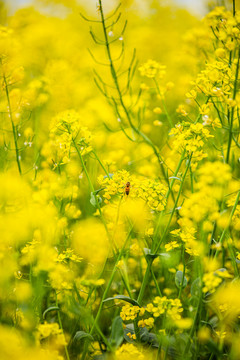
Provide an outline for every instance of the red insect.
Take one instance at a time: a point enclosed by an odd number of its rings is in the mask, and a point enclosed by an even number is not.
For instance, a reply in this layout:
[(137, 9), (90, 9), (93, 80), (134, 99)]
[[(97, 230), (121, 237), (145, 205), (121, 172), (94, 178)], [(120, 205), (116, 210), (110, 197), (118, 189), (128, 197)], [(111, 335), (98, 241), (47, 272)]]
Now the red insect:
[(125, 186), (125, 193), (128, 197), (130, 190), (130, 182), (127, 182)]

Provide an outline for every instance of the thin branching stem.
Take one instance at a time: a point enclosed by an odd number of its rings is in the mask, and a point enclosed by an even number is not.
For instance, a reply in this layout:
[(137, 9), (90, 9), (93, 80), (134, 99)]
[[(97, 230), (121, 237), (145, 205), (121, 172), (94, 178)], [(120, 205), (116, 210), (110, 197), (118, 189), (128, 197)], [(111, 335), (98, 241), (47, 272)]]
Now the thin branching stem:
[(99, 0), (99, 9), (101, 17), (102, 27), (105, 40), (105, 44), (111, 73), (114, 83), (115, 84), (121, 106), (131, 127), (139, 136), (143, 138), (144, 142), (145, 142), (152, 148), (155, 155), (156, 156), (165, 180), (169, 185), (169, 181), (164, 168), (163, 165), (163, 161), (156, 147), (149, 138), (136, 127), (133, 122), (130, 113), (127, 108), (123, 99), (122, 93), (120, 87), (116, 70), (115, 71), (114, 60), (113, 62), (110, 46), (110, 44), (108, 40), (107, 32), (105, 23), (105, 19), (103, 11), (102, 2), (103, 1)]

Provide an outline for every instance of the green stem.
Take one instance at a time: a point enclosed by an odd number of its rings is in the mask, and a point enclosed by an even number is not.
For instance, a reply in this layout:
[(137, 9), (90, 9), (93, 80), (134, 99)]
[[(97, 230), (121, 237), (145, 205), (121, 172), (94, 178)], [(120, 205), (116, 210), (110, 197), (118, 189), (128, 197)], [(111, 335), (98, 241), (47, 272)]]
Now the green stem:
[(134, 329), (136, 337), (137, 342), (140, 342), (140, 330), (138, 326), (138, 317), (133, 321), (134, 323)]
[(96, 325), (96, 329), (99, 334), (102, 338), (105, 343), (106, 344), (109, 351), (112, 351), (113, 349), (109, 341), (105, 336), (98, 325), (97, 323)]
[(4, 73), (3, 77), (5, 88), (8, 105), (9, 110), (9, 114), (12, 127), (12, 129), (14, 140), (15, 148), (16, 158), (19, 174), (22, 175), (22, 173), (20, 161), (20, 155), (17, 142), (18, 140), (18, 135), (14, 123), (12, 115), (12, 112), (10, 98), (9, 94), (7, 81)]
[[(169, 220), (167, 226), (166, 226), (163, 234), (161, 239), (158, 244), (154, 252), (154, 254), (157, 254), (159, 248), (166, 235), (177, 206), (177, 205), (182, 189), (187, 173), (191, 163), (191, 160), (192, 154), (189, 159), (188, 164), (184, 173), (179, 190), (177, 197), (175, 201), (173, 209)], [(151, 268), (153, 260), (154, 259), (149, 259), (146, 271), (144, 275), (143, 281), (140, 290), (137, 301), (138, 301), (141, 306), (142, 301), (145, 291), (147, 284), (148, 284), (151, 272)]]
[(191, 166), (190, 167), (190, 172), (191, 186), (191, 192), (194, 193), (194, 183), (193, 174)]
[(78, 147), (74, 138), (72, 138), (72, 141), (74, 146), (76, 150), (82, 165), (84, 171), (86, 175), (89, 185), (91, 191), (95, 199), (95, 201), (97, 208), (98, 208), (101, 219), (104, 226), (110, 243), (113, 247), (113, 251), (115, 247), (115, 251), (116, 249), (116, 245), (113, 243), (107, 227), (107, 225), (102, 213), (100, 205), (98, 201), (97, 194), (96, 196), (95, 190), (89, 175), (86, 167), (84, 163), (82, 155)]
[[(60, 328), (61, 329), (63, 334), (64, 334), (64, 330), (63, 329), (61, 317), (60, 313), (60, 309), (59, 311), (57, 311), (58, 316), (58, 320)], [(67, 360), (70, 360), (69, 354), (68, 352), (67, 345), (64, 345), (65, 352)], [(56, 292), (56, 306), (59, 307), (58, 303), (57, 294)]]
[[(230, 154), (232, 138), (233, 123), (234, 119), (234, 113), (235, 109), (234, 106), (231, 110), (230, 126), (229, 131), (229, 137), (228, 142), (226, 159), (226, 163), (229, 163)], [(238, 75), (239, 71), (240, 57), (240, 49), (239, 47), (238, 56), (238, 57), (236, 69), (234, 86), (233, 95), (233, 100), (235, 100), (237, 92)]]
[[(174, 173), (173, 178), (170, 183), (170, 185), (166, 195), (166, 203), (165, 207), (166, 209), (167, 205), (170, 194), (172, 191), (173, 186), (175, 182), (175, 178), (177, 175), (179, 171), (182, 164), (183, 160), (185, 156), (185, 150), (182, 154), (177, 166), (177, 167)], [(154, 234), (153, 239), (152, 246), (152, 250), (154, 249), (156, 240), (158, 235), (161, 222), (161, 219), (163, 215), (163, 212), (160, 212), (158, 216), (157, 223)]]
[[(74, 146), (76, 150), (82, 165), (84, 171), (88, 181), (89, 185), (90, 188), (92, 193), (94, 194), (95, 193), (95, 189), (94, 188), (91, 180), (88, 173), (86, 166), (85, 166), (81, 152), (80, 152), (78, 147), (76, 143), (74, 138), (72, 138), (72, 141)], [(96, 204), (98, 208), (100, 208), (96, 195), (95, 196)]]
[(157, 290), (158, 296), (162, 297), (162, 293), (159, 286), (155, 275), (153, 269), (151, 269), (151, 274), (155, 284)]
[(236, 261), (236, 256), (235, 251), (231, 243), (228, 243), (228, 247), (232, 263), (234, 270), (235, 277), (238, 278), (239, 276), (239, 272), (238, 267)]
[(169, 341), (168, 341), (165, 351), (164, 356), (164, 360), (167, 360), (168, 351), (169, 347)]
[[(101, 300), (97, 313), (90, 331), (91, 336), (98, 322), (99, 318), (100, 317), (103, 305), (103, 301), (104, 301), (109, 291), (111, 286), (116, 272), (118, 268), (117, 267), (118, 263), (120, 260), (124, 251), (126, 245), (130, 237), (133, 228), (131, 228), (124, 243), (122, 248), (117, 257), (114, 267), (107, 285), (102, 297)], [(84, 350), (82, 355), (81, 360), (84, 360), (87, 354), (88, 348), (88, 342), (86, 341)]]
[(183, 243), (182, 250), (182, 257), (183, 269), (182, 280), (180, 285), (178, 298), (180, 299), (181, 297), (182, 292), (183, 288), (185, 273), (186, 268), (185, 259), (185, 247)]
[(108, 172), (98, 156), (94, 150), (92, 150), (92, 152), (95, 156), (100, 165), (106, 174), (109, 179), (111, 179), (111, 177), (110, 177)]
[[(232, 218), (237, 207), (240, 196), (240, 190), (237, 195), (237, 197), (234, 205), (230, 214), (228, 225), (223, 231), (219, 241), (220, 244), (222, 244), (222, 243), (231, 223)], [(219, 252), (219, 250), (217, 250), (214, 257), (215, 259), (218, 256)]]
[(201, 304), (202, 298), (200, 293), (199, 298), (198, 305), (195, 315), (193, 323), (191, 330), (189, 334), (188, 340), (183, 354), (183, 359), (188, 352), (190, 347), (193, 335), (197, 324), (197, 320), (199, 312), (201, 307)]
[(185, 179), (191, 163), (192, 154), (188, 160), (188, 163), (184, 173), (182, 179), (177, 196), (177, 197), (174, 204), (169, 220), (166, 227), (165, 228), (162, 236), (154, 252), (156, 254), (158, 251), (161, 244), (164, 240), (166, 236), (172, 220), (174, 214), (178, 204), (178, 201), (180, 197)]
[(170, 117), (165, 104), (163, 97), (159, 88), (159, 86), (155, 78), (153, 78), (153, 80), (157, 89), (157, 91), (162, 102), (163, 107), (169, 123), (172, 129), (174, 127), (173, 123), (171, 119), (171, 117)]
[(148, 285), (151, 272), (151, 268), (153, 261), (154, 260), (150, 258), (148, 261), (147, 266), (147, 267), (140, 290), (137, 300), (137, 301), (141, 307), (142, 302), (146, 287)]
[(152, 148), (155, 155), (157, 157), (160, 168), (167, 183), (169, 183), (168, 179), (163, 166), (163, 161), (155, 146), (149, 138), (136, 127), (133, 123), (129, 112), (124, 102), (117, 75), (114, 65), (111, 53), (110, 45), (108, 39), (107, 32), (103, 10), (102, 5), (102, 0), (99, 0), (99, 8), (101, 17), (101, 21), (102, 25), (106, 48), (108, 58), (110, 67), (111, 75), (113, 79), (119, 98), (119, 101), (128, 121), (131, 127), (138, 135), (142, 137), (145, 142)]

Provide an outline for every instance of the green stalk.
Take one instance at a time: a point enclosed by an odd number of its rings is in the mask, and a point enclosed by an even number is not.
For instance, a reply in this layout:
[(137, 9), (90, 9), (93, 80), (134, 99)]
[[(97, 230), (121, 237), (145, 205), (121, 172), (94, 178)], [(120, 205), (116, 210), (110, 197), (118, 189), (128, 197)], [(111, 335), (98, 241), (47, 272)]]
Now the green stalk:
[[(219, 242), (221, 245), (223, 241), (227, 231), (228, 231), (231, 221), (238, 204), (240, 196), (240, 190), (237, 195), (237, 197), (231, 212), (230, 215), (228, 225), (223, 231), (219, 241)], [(219, 252), (219, 250), (217, 250), (214, 257), (215, 259), (218, 256)]]
[(109, 341), (105, 336), (98, 325), (97, 323), (96, 325), (96, 329), (99, 334), (100, 335), (107, 346), (107, 348), (111, 351), (113, 350), (111, 345)]
[[(109, 291), (113, 281), (115, 274), (117, 270), (117, 265), (120, 260), (125, 249), (125, 247), (130, 237), (133, 227), (132, 227), (129, 232), (121, 250), (118, 255), (112, 272), (109, 280), (105, 290), (101, 299), (101, 300), (97, 313), (90, 331), (91, 336), (98, 322), (99, 318), (100, 317), (103, 305), (103, 301), (104, 301)], [(88, 342), (86, 341), (84, 350), (82, 355), (81, 360), (84, 360), (87, 354), (88, 348)]]
[(165, 228), (162, 236), (161, 239), (158, 244), (154, 252), (156, 255), (158, 251), (161, 244), (165, 238), (169, 228), (174, 214), (178, 204), (178, 201), (180, 197), (185, 179), (188, 171), (190, 167), (191, 161), (191, 159), (192, 155), (191, 155), (188, 161), (188, 163), (183, 176), (182, 179), (179, 190), (177, 196), (177, 197), (174, 204), (170, 217), (166, 227)]
[(178, 297), (180, 300), (182, 292), (183, 288), (185, 273), (186, 268), (185, 259), (185, 247), (183, 243), (182, 250), (182, 255), (183, 271), (182, 280), (180, 285)]
[[(152, 246), (152, 250), (153, 250), (159, 231), (161, 220), (163, 213), (164, 212), (160, 212), (158, 216), (157, 222), (157, 226), (156, 226), (153, 238)], [(185, 150), (182, 154), (177, 166), (177, 167), (174, 173), (173, 177), (176, 177), (179, 171), (185, 156)], [(165, 209), (167, 206), (168, 200), (174, 184), (175, 182), (175, 178), (173, 178), (170, 183), (170, 185), (166, 195), (166, 202)]]
[(111, 177), (110, 177), (108, 172), (103, 164), (95, 151), (96, 150), (92, 150), (92, 152), (95, 156), (100, 165), (106, 174), (109, 179), (111, 179)]
[[(197, 322), (200, 311), (201, 313), (202, 301), (202, 289), (201, 291), (202, 285), (199, 285), (201, 286), (200, 287), (198, 303), (192, 326), (190, 331), (187, 343), (185, 349), (183, 353), (183, 358), (185, 358), (185, 356), (188, 352), (191, 345), (192, 338), (197, 326)], [(202, 284), (202, 269), (200, 260), (198, 260), (199, 270), (199, 276), (201, 280), (201, 283)]]
[[(231, 110), (230, 126), (229, 131), (229, 137), (228, 142), (226, 159), (226, 163), (229, 163), (230, 154), (232, 138), (233, 125), (234, 117), (234, 112), (235, 108), (233, 107)], [(239, 47), (238, 56), (238, 57), (236, 69), (234, 86), (233, 95), (233, 100), (235, 100), (237, 92), (237, 87), (239, 70), (240, 58), (240, 49)]]
[(134, 323), (134, 329), (136, 337), (137, 342), (140, 342), (141, 341), (140, 336), (140, 330), (138, 326), (138, 317), (133, 321)]
[[(95, 199), (96, 205), (99, 211), (99, 212), (101, 219), (106, 231), (110, 244), (114, 246), (112, 247), (116, 249), (116, 245), (110, 240), (112, 240), (108, 230), (107, 225), (102, 213), (101, 208), (99, 204), (97, 196), (91, 180), (86, 167), (84, 163), (82, 155), (76, 143), (74, 138), (72, 138), (72, 141), (74, 146), (76, 150), (82, 165), (84, 171), (86, 175), (89, 185), (91, 191)], [(114, 249), (113, 250), (114, 252)]]
[(233, 248), (232, 244), (228, 243), (228, 247), (232, 263), (234, 270), (234, 274), (237, 279), (239, 276), (239, 272), (238, 267), (236, 261), (236, 256), (234, 248)]
[(153, 269), (151, 269), (151, 274), (155, 284), (157, 290), (158, 296), (162, 297), (162, 293), (159, 286), (155, 275)]
[[(57, 311), (58, 316), (58, 320), (60, 328), (61, 329), (63, 334), (64, 334), (64, 330), (63, 329), (61, 317), (60, 313), (60, 309), (59, 311)], [(65, 352), (67, 360), (70, 360), (69, 354), (68, 352), (67, 345), (64, 345)], [(56, 306), (59, 307), (58, 303), (57, 294), (56, 292)]]
[(191, 186), (191, 192), (194, 193), (194, 185), (193, 174), (191, 166), (190, 167), (190, 172)]
[[(95, 189), (94, 188), (91, 180), (89, 176), (88, 172), (84, 163), (82, 155), (76, 143), (74, 138), (72, 138), (72, 141), (74, 146), (76, 150), (82, 165), (84, 171), (88, 181), (89, 185), (90, 188), (92, 193), (94, 194), (95, 193)], [(99, 209), (101, 210), (97, 199), (96, 194), (95, 196), (96, 204)]]
[[(183, 185), (189, 168), (191, 163), (191, 160), (192, 154), (189, 159), (188, 164), (184, 173), (179, 190), (177, 197), (175, 201), (173, 209), (170, 218), (162, 236), (162, 237), (157, 246), (153, 254), (157, 254), (159, 248), (166, 235), (177, 206), (178, 200), (179, 200)], [(147, 267), (140, 290), (137, 301), (138, 301), (140, 305), (141, 305), (145, 291), (147, 284), (148, 284), (151, 272), (151, 267), (154, 259), (150, 258), (148, 261)]]
[(202, 299), (200, 294), (199, 298), (198, 305), (195, 315), (192, 327), (190, 331), (188, 339), (183, 355), (183, 357), (187, 354), (191, 345), (191, 341), (195, 330), (196, 328), (198, 315), (201, 307), (201, 303)]
[(157, 89), (157, 91), (161, 99), (163, 107), (169, 123), (172, 129), (174, 127), (173, 123), (170, 117), (166, 107), (165, 102), (160, 91), (159, 86), (155, 78), (153, 78), (153, 80)]
[(137, 301), (141, 307), (142, 303), (142, 302), (144, 295), (147, 284), (148, 286), (151, 271), (151, 267), (153, 262), (153, 258), (148, 259), (147, 268), (144, 276), (142, 285), (140, 289), (139, 295), (138, 296)]
[(18, 135), (14, 123), (12, 115), (12, 112), (10, 98), (8, 88), (8, 86), (5, 75), (4, 73), (3, 77), (5, 88), (8, 105), (9, 110), (9, 114), (12, 127), (12, 129), (14, 140), (15, 148), (16, 158), (19, 174), (22, 175), (22, 173), (20, 161), (20, 153), (18, 147), (17, 140), (18, 142)]

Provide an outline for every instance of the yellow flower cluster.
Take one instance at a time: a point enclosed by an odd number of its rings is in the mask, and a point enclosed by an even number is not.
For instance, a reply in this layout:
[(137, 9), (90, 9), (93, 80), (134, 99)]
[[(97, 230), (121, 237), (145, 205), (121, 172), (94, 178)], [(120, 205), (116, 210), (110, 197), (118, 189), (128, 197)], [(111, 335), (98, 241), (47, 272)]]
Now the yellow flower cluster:
[(226, 193), (232, 177), (230, 167), (226, 164), (221, 163), (217, 161), (218, 162), (207, 162), (196, 171), (199, 176), (199, 181), (196, 186), (196, 192), (192, 193), (184, 203), (180, 211), (182, 217), (179, 223), (183, 226), (188, 228), (195, 227), (202, 222), (204, 230), (209, 232), (212, 231), (213, 223), (220, 218), (219, 205), (219, 201), (223, 199), (224, 194)]
[(137, 322), (139, 327), (145, 327), (152, 328), (154, 325), (154, 318), (157, 318), (164, 314), (170, 319), (174, 321), (181, 320), (181, 314), (183, 311), (181, 300), (177, 299), (168, 299), (166, 296), (162, 297), (156, 296), (152, 303), (148, 303), (146, 307), (142, 307), (134, 306), (130, 304), (123, 306), (120, 315), (123, 321), (133, 320), (140, 317), (144, 316), (145, 312), (151, 313), (153, 315), (150, 317), (141, 319)]
[[(172, 231), (171, 230), (171, 235), (175, 237), (179, 237), (181, 240), (185, 245), (185, 252), (192, 256), (199, 256), (203, 254), (204, 250), (203, 244), (199, 243), (196, 238), (195, 236), (196, 230), (194, 227), (186, 227), (183, 229), (176, 229)], [(169, 251), (175, 248), (176, 248), (180, 247), (180, 244), (176, 241), (172, 241), (168, 243), (165, 246), (166, 251)]]
[(232, 178), (231, 169), (229, 165), (219, 161), (213, 162), (207, 162), (197, 170), (198, 177), (198, 181), (195, 188), (199, 191), (202, 191), (204, 188), (204, 192), (209, 195), (218, 200), (222, 199), (228, 185)]
[(167, 190), (166, 186), (162, 183), (149, 179), (139, 179), (134, 176), (130, 175), (126, 170), (118, 170), (110, 179), (106, 177), (100, 177), (99, 180), (100, 185), (105, 189), (104, 196), (106, 205), (114, 195), (124, 196), (127, 182), (130, 182), (130, 191), (129, 196), (132, 198), (140, 198), (144, 200), (152, 210), (160, 211), (164, 209), (165, 205), (165, 197)]
[(155, 61), (150, 59), (146, 63), (139, 67), (139, 69), (138, 69), (141, 75), (141, 76), (145, 76), (149, 78), (155, 78), (157, 75), (160, 79), (161, 78), (165, 75), (165, 70), (166, 66), (162, 65)]
[(123, 321), (133, 320), (139, 316), (143, 316), (145, 311), (145, 308), (141, 308), (138, 306), (133, 306), (130, 304), (128, 304), (124, 306), (123, 305), (120, 315)]
[[(33, 344), (33, 342), (29, 342), (24, 335), (21, 330), (16, 330), (16, 328), (11, 328), (11, 329), (6, 326), (0, 326), (0, 358), (3, 360), (13, 359), (22, 360), (33, 360), (31, 359), (40, 360), (64, 360), (64, 358), (60, 355), (58, 351), (54, 351), (50, 350), (50, 347), (40, 347), (39, 344)], [(61, 336), (59, 339), (61, 343)], [(56, 343), (57, 347), (59, 347)]]
[(218, 315), (221, 314), (221, 317), (219, 316), (223, 321), (222, 323), (224, 326), (228, 325), (232, 326), (234, 323), (234, 321), (239, 321), (240, 310), (239, 307), (240, 285), (238, 278), (236, 281), (228, 282), (219, 287), (213, 296), (214, 306), (215, 311)]
[(203, 291), (204, 293), (211, 292), (211, 293), (215, 291), (218, 286), (222, 283), (222, 279), (219, 277), (213, 272), (212, 273), (208, 273), (204, 274), (203, 278), (204, 288), (203, 286)]
[(58, 346), (62, 346), (66, 345), (66, 341), (64, 335), (62, 331), (57, 323), (49, 323), (45, 322), (44, 324), (40, 324), (37, 329), (37, 332), (36, 337), (38, 341), (40, 341), (47, 338), (50, 340), (54, 340), (54, 343), (58, 345)]
[(72, 240), (73, 248), (79, 257), (81, 257), (84, 259), (86, 270), (89, 274), (96, 274), (100, 270), (109, 254), (110, 250), (110, 246), (105, 227), (98, 219), (93, 218), (89, 218), (78, 222), (73, 228), (72, 236)]
[(164, 314), (168, 317), (173, 320), (177, 320), (181, 319), (181, 314), (183, 311), (182, 304), (180, 300), (181, 299), (169, 299), (165, 296), (161, 297), (157, 296), (153, 301), (153, 302), (148, 304), (146, 307), (146, 311), (153, 314), (154, 317), (158, 317)]
[(197, 192), (192, 194), (186, 201), (181, 209), (181, 214), (183, 218), (181, 219), (181, 223), (191, 228), (194, 224), (198, 224), (204, 220), (204, 229), (207, 231), (211, 231), (212, 227), (211, 224), (219, 218), (219, 206), (217, 201), (214, 197), (210, 197), (202, 191)]
[(171, 320), (176, 321), (181, 319), (181, 314), (183, 310), (181, 302), (179, 299), (168, 299), (166, 296), (162, 297), (156, 296), (152, 303), (148, 303), (146, 307), (142, 307), (134, 306), (130, 304), (123, 306), (120, 315), (123, 321), (133, 320), (140, 317), (144, 316), (145, 312), (151, 313), (154, 317), (143, 318), (138, 321), (138, 327), (145, 327), (152, 328), (154, 325), (154, 318), (159, 317), (164, 314)]
[(74, 262), (81, 262), (82, 258), (78, 256), (78, 255), (73, 252), (75, 251), (69, 248), (68, 249), (64, 251), (58, 255), (55, 261), (58, 262), (66, 263), (70, 260)]
[(79, 115), (76, 111), (72, 110), (68, 110), (70, 111), (65, 111), (61, 113), (54, 117), (50, 126), (51, 132), (51, 133), (56, 134), (61, 134), (66, 133), (72, 135), (73, 138), (76, 138), (80, 129), (80, 117)]
[(239, 232), (240, 230), (240, 205), (238, 205), (237, 204), (236, 209), (232, 218), (232, 225), (235, 231)]
[(221, 270), (217, 270), (213, 272), (203, 274), (203, 284), (204, 282), (203, 291), (205, 293), (209, 292), (211, 293), (215, 292), (218, 286), (222, 283), (224, 279), (228, 279), (232, 278), (232, 276), (226, 269), (222, 269), (222, 272)]
[(172, 250), (176, 248), (179, 248), (180, 245), (176, 242), (178, 241), (170, 241), (169, 243), (165, 244), (165, 248), (167, 252)]
[[(50, 143), (46, 143), (41, 153), (50, 160), (49, 158), (50, 156), (52, 161), (57, 165), (67, 164), (70, 160), (71, 154), (73, 152), (72, 148), (72, 144), (73, 140), (76, 142), (82, 155), (89, 153), (92, 149), (91, 144), (92, 136), (89, 130), (85, 127), (80, 126), (81, 122), (79, 114), (73, 110), (69, 110), (58, 114), (56, 117), (54, 117), (50, 126)], [(51, 150), (49, 155), (49, 146)]]
[(218, 6), (205, 17), (205, 21), (209, 27), (213, 29), (214, 35), (219, 41), (223, 47), (223, 49), (232, 50), (235, 48), (236, 44), (238, 44), (240, 39), (240, 32), (239, 28), (240, 20), (240, 13), (237, 11), (234, 17), (232, 12), (226, 10), (226, 8), (222, 6)]
[(152, 328), (154, 325), (154, 318), (152, 317), (144, 319), (138, 321), (138, 326), (141, 327), (145, 327)]
[(203, 124), (198, 123), (192, 124), (189, 122), (182, 122), (182, 123), (175, 125), (175, 127), (171, 129), (169, 135), (174, 135), (173, 147), (178, 151), (181, 152), (185, 149), (189, 154), (192, 154), (192, 158), (195, 162), (201, 160), (208, 155), (202, 151), (203, 146), (208, 139), (214, 137), (210, 133), (208, 129), (205, 128)]
[(56, 266), (52, 267), (49, 272), (49, 282), (54, 289), (61, 290), (70, 290), (73, 288), (74, 274), (74, 273), (71, 268), (68, 267), (68, 266), (61, 263), (57, 263)]
[(146, 357), (145, 357), (144, 353), (134, 345), (132, 344), (124, 344), (116, 351), (115, 356), (115, 360), (122, 360), (122, 359), (126, 360), (130, 360), (133, 358), (139, 359), (140, 360), (144, 360), (148, 358)]
[(229, 96), (231, 92), (232, 88), (231, 84), (234, 79), (231, 68), (225, 62), (219, 61), (214, 61), (216, 62), (206, 64), (206, 68), (198, 75), (195, 85), (198, 90), (202, 91), (205, 95), (209, 96), (218, 97), (216, 98), (222, 97)]

